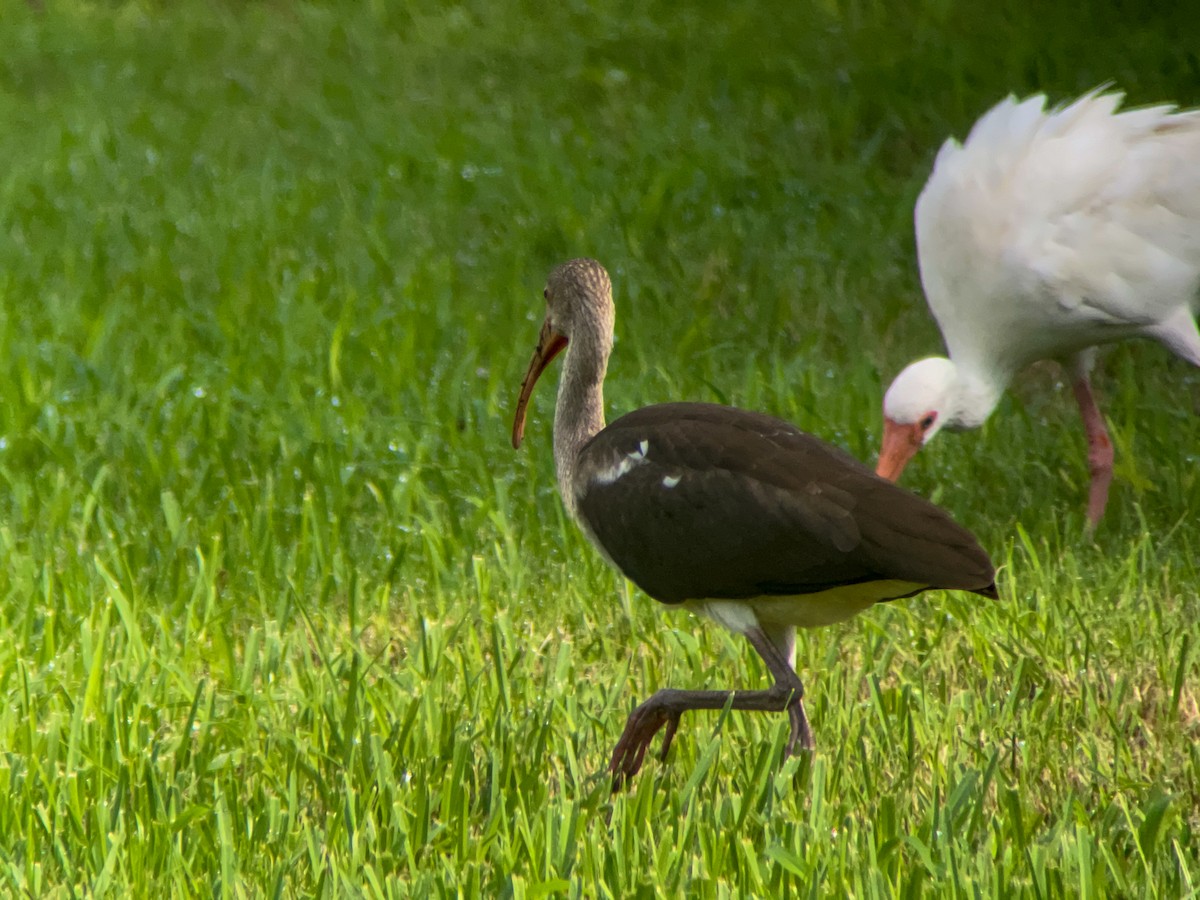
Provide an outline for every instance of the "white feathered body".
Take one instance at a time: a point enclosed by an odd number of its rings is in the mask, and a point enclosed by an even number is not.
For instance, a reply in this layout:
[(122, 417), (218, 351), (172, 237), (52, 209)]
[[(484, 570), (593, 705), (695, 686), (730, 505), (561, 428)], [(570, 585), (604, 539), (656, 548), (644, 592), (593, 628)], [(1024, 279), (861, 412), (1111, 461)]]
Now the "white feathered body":
[(986, 380), (999, 392), (1020, 368), (1038, 359), (1070, 357), (1093, 345), (1136, 336), (1154, 337), (1196, 365), (1200, 365), (1200, 344), (1194, 319), (1200, 295), (1200, 111), (1177, 112), (1173, 105), (1118, 111), (1122, 94), (1092, 92), (1064, 108), (1046, 111), (1044, 96), (1004, 100), (980, 119), (964, 143), (949, 139), (940, 150), (932, 174), (917, 203), (915, 217), (920, 270), (926, 297), (959, 373)]

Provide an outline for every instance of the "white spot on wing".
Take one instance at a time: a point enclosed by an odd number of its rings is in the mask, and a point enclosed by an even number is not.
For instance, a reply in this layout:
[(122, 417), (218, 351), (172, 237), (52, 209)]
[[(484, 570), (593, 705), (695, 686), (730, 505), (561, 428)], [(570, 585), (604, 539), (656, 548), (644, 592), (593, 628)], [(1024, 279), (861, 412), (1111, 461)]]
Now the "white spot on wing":
[(612, 467), (598, 471), (594, 477), (593, 482), (602, 485), (611, 484), (637, 466), (645, 463), (649, 447), (648, 440), (643, 439), (638, 443), (638, 448), (622, 456)]
[(673, 475), (669, 476), (665, 476), (662, 480), (662, 485), (667, 488), (673, 488), (678, 485), (681, 479), (681, 476), (676, 476)]

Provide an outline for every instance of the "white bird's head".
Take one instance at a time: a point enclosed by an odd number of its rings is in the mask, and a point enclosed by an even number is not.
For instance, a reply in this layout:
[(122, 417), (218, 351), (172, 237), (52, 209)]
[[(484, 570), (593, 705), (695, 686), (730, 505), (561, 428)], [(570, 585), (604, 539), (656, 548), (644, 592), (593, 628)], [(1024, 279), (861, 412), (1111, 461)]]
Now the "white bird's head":
[(886, 393), (883, 401), (884, 431), (876, 474), (895, 482), (910, 459), (943, 427), (953, 421), (957, 413), (958, 373), (954, 363), (945, 357), (931, 357), (912, 363), (899, 373)]

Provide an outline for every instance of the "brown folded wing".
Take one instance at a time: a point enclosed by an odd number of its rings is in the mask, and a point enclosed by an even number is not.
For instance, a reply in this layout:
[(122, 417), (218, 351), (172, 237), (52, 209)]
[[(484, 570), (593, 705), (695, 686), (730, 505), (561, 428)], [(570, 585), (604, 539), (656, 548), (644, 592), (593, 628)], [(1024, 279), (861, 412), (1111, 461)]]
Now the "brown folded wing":
[(650, 596), (670, 604), (692, 599), (742, 599), (764, 595), (799, 595), (851, 584), (889, 580), (995, 595), (993, 565), (974, 537), (937, 506), (881, 478), (847, 454), (773, 417), (711, 404), (672, 403), (646, 407), (616, 420), (587, 444), (580, 455), (575, 484), (580, 518), (615, 565)]

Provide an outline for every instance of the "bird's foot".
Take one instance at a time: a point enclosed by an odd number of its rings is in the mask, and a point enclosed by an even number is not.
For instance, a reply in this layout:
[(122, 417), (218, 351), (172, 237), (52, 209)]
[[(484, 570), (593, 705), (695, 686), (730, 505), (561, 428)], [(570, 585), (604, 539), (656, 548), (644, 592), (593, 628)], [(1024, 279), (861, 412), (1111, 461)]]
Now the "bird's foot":
[(815, 740), (803, 706), (802, 697), (794, 696), (787, 709), (791, 727), (790, 734), (784, 752), (785, 759), (798, 751), (811, 751), (815, 749)]
[(639, 771), (654, 735), (666, 725), (660, 759), (665, 760), (679, 724), (681, 713), (666, 710), (652, 698), (636, 708), (629, 717), (622, 734), (615, 747), (608, 767), (613, 779), (613, 791), (619, 790)]

